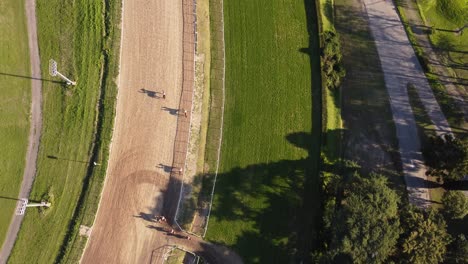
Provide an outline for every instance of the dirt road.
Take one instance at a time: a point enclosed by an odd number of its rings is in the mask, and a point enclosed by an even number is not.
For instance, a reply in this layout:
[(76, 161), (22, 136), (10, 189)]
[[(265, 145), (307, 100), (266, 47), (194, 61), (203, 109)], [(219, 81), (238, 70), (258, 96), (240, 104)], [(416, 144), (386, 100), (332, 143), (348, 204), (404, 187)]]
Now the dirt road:
[[(36, 164), (39, 144), (42, 126), (42, 115), (41, 108), (42, 96), (41, 92), (42, 86), (40, 66), (40, 61), (37, 38), (37, 34), (35, 4), (35, 0), (27, 0), (25, 3), (27, 21), (28, 37), (28, 42), (30, 55), (32, 95), (31, 108), (30, 130), (26, 160), (26, 164), (23, 176), (23, 180), (21, 186), (18, 198), (29, 198), (29, 194), (31, 190), (33, 181), (36, 174)], [(14, 215), (11, 222), (4, 242), (0, 254), (0, 263), (5, 263), (12, 249), (22, 222), (24, 215), (18, 216)]]
[[(87, 263), (148, 263), (152, 251), (162, 238), (148, 228), (146, 219), (151, 216), (160, 214), (172, 164), (174, 143), (182, 79), (182, 1), (164, 0), (160, 1), (124, 0), (121, 63), (115, 125), (107, 176), (97, 217), (82, 262)], [(166, 94), (166, 99), (161, 98), (163, 89)]]
[(384, 73), (386, 87), (389, 94), (393, 118), (395, 124), (402, 164), (410, 202), (421, 207), (429, 206), (430, 198), (427, 183), (426, 170), (421, 152), (420, 142), (414, 117), (408, 96), (407, 88), (408, 84), (414, 85), (429, 117), (434, 125), (436, 134), (451, 133), (451, 130), (437, 102), (409, 41), (391, 0), (364, 0), (365, 5), (370, 24)]
[(124, 0), (121, 64), (115, 126), (106, 180), (98, 213), (88, 244), (82, 259), (82, 263), (151, 263), (154, 251), (167, 246), (178, 245), (203, 256), (215, 263), (240, 263), (240, 258), (230, 251), (195, 238), (189, 241), (181, 234), (174, 236), (167, 236), (168, 225), (159, 230), (154, 227), (154, 215), (166, 215), (169, 223), (173, 224), (172, 218), (177, 208), (181, 176), (178, 172), (185, 162), (193, 85), (194, 33), (183, 26), (189, 16), (193, 16), (193, 2), (168, 0), (155, 1), (135, 0)]

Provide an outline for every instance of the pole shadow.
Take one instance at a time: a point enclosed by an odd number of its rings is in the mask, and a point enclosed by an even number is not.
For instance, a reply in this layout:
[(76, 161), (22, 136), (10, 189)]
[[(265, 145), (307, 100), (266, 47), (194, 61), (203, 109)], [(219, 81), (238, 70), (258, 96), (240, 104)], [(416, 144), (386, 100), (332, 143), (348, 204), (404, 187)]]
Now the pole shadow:
[(85, 161), (75, 160), (63, 158), (60, 158), (56, 156), (52, 155), (47, 155), (47, 158), (55, 160), (59, 160), (68, 161), (74, 162), (87, 164), (91, 162)]
[(12, 200), (19, 201), (20, 199), (9, 197), (4, 196), (0, 196), (0, 199)]
[(9, 77), (21, 78), (25, 79), (38, 80), (46, 82), (48, 82), (60, 84), (66, 84), (66, 82), (61, 81), (57, 81), (49, 79), (38, 78), (29, 76), (14, 74), (10, 73), (0, 72), (0, 76), (1, 75)]

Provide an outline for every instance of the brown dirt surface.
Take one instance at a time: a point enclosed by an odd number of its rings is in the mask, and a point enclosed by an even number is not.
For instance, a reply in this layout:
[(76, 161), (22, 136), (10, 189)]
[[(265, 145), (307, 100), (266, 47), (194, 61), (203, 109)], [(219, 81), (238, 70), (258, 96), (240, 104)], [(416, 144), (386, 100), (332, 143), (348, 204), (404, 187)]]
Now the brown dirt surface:
[[(162, 207), (173, 159), (173, 153), (182, 83), (182, 42), (183, 22), (181, 1), (164, 0), (160, 1), (125, 0), (123, 11), (123, 28), (121, 52), (121, 66), (115, 125), (107, 176), (97, 217), (85, 252), (82, 259), (82, 263), (149, 263), (152, 251), (160, 245), (166, 243), (165, 237), (147, 227), (152, 215), (159, 215)], [(166, 99), (162, 99), (162, 90), (166, 92)]]
[[(197, 237), (187, 240), (187, 234), (179, 232), (172, 224), (177, 209), (183, 173), (179, 173), (179, 168), (184, 168), (188, 143), (193, 95), (194, 76), (195, 42), (193, 0), (174, 1), (170, 0), (153, 1), (137, 0), (124, 0), (120, 74), (115, 126), (107, 176), (96, 220), (81, 263), (159, 263), (163, 260), (156, 257), (160, 250), (174, 245), (201, 256), (211, 263), (242, 263), (240, 257), (229, 249), (208, 243)], [(158, 215), (165, 215), (169, 223), (158, 223), (154, 217)], [(175, 235), (168, 232), (172, 228), (176, 229)], [(161, 97), (164, 89), (166, 98)]]

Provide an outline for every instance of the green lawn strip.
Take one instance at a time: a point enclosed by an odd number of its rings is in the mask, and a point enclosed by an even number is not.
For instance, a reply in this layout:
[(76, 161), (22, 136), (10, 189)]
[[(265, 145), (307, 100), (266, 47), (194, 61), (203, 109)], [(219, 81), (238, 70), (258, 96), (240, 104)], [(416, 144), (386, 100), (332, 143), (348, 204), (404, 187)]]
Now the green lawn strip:
[(329, 161), (335, 161), (341, 159), (342, 129), (343, 129), (342, 124), (340, 102), (341, 92), (338, 90), (332, 91), (328, 90), (326, 91), (327, 109), (327, 122), (326, 126), (327, 130), (325, 137), (326, 137), (326, 142), (324, 145), (322, 150), (324, 151)]
[(110, 145), (114, 123), (115, 107), (116, 102), (117, 86), (116, 82), (119, 71), (121, 5), (120, 1), (112, 0), (105, 2), (105, 34), (103, 46), (104, 54), (104, 58), (103, 75), (101, 81), (101, 89), (99, 111), (99, 118), (97, 122), (97, 130), (93, 152), (93, 159), (100, 165), (89, 168), (85, 179), (82, 193), (67, 234), (67, 239), (62, 246), (62, 253), (56, 260), (64, 263), (78, 263), (80, 259), (87, 241), (87, 237), (78, 235), (80, 225), (92, 227), (98, 207), (103, 185), (106, 175)]
[[(423, 48), (419, 45), (414, 33), (408, 23), (405, 13), (404, 7), (400, 5), (397, 7), (401, 18), (404, 23), (404, 27), (410, 41), (417, 57), (420, 62), (437, 101), (439, 104), (452, 129), (456, 133), (461, 132), (466, 125), (464, 119), (464, 115), (452, 98), (448, 95), (444, 85), (441, 84), (439, 79), (436, 74), (433, 73), (433, 70), (425, 53)], [(434, 43), (434, 36), (431, 35), (438, 35), (436, 34), (430, 35), (432, 43)], [(468, 55), (465, 60), (468, 60)], [(468, 41), (467, 37), (466, 41)]]
[[(191, 198), (186, 200), (184, 204), (178, 220), (182, 227), (198, 235), (203, 236), (206, 230), (202, 229), (190, 230), (194, 217), (195, 211), (201, 208), (207, 208), (211, 200), (211, 193), (214, 186), (220, 141), (222, 121), (223, 93), (223, 73), (224, 69), (223, 48), (223, 43), (222, 6), (220, 2), (216, 0), (209, 0), (208, 7), (204, 6), (209, 13), (209, 29), (207, 23), (203, 23), (202, 28), (197, 28), (205, 32), (198, 37), (209, 36), (209, 40), (202, 41), (200, 44), (209, 44), (210, 53), (209, 56), (210, 61), (209, 76), (209, 80), (205, 82), (205, 93), (203, 101), (204, 107), (202, 111), (203, 119), (202, 130), (200, 134), (202, 137), (206, 136), (203, 148), (203, 156), (197, 165), (198, 174), (194, 176), (191, 192)], [(198, 52), (203, 52), (207, 47), (203, 46)], [(209, 30), (208, 34), (205, 30)]]
[[(322, 84), (322, 94), (324, 102), (324, 110), (322, 114), (327, 116), (322, 120), (325, 122), (324, 131), (326, 132), (323, 144), (322, 149), (330, 162), (333, 162), (341, 158), (341, 132), (342, 128), (341, 109), (341, 92), (339, 87), (332, 90), (326, 88), (326, 85)], [(320, 5), (320, 18), (323, 31), (335, 31), (334, 18), (334, 0), (320, 0), (315, 2)], [(322, 74), (322, 81), (327, 77)]]
[(218, 149), (219, 143), (223, 102), (223, 79), (222, 79), (224, 68), (223, 47), (222, 43), (223, 39), (222, 10), (222, 5), (217, 0), (210, 0), (210, 51), (211, 55), (210, 72), (210, 95), (209, 114), (207, 136), (205, 150), (205, 165), (204, 172), (210, 174), (215, 172), (218, 155)]
[(27, 29), (26, 22), (24, 1), (8, 0), (0, 2), (0, 37), (0, 90), (0, 150), (1, 154), (0, 163), (0, 207), (3, 211), (0, 215), (0, 246), (2, 245), (15, 209), (19, 191), (23, 177), (29, 132), (30, 120), (31, 89), (30, 72), (30, 66)]
[(320, 5), (321, 19), (322, 24), (323, 28), (324, 31), (328, 30), (332, 30), (334, 28), (333, 11), (334, 0), (319, 0)]
[[(105, 14), (105, 6), (103, 2), (89, 1), (76, 2), (72, 5), (59, 0), (37, 3), (38, 34), (41, 57), (41, 66), (43, 75), (48, 74), (48, 59), (53, 58), (57, 60), (60, 72), (77, 81), (78, 85), (74, 87), (50, 82), (43, 82), (43, 128), (38, 160), (38, 171), (30, 197), (31, 201), (46, 198), (52, 202), (52, 208), (43, 211), (32, 209), (27, 211), (9, 262), (14, 263), (49, 263), (62, 260), (57, 257), (63, 253), (62, 245), (70, 238), (67, 234), (73, 226), (72, 217), (77, 215), (76, 211), (82, 193), (87, 191), (86, 185), (93, 181), (91, 176), (94, 169), (103, 175), (105, 169), (104, 165), (94, 168), (90, 162), (100, 155), (106, 156), (106, 148), (100, 148), (110, 137), (97, 134), (110, 128), (99, 128), (98, 112), (105, 110), (113, 111), (113, 105), (101, 104), (101, 108), (97, 109), (99, 98), (105, 101), (113, 97), (113, 90), (101, 89), (102, 82), (107, 82), (103, 50), (104, 46), (103, 37), (111, 32), (104, 32)], [(103, 115), (106, 119), (101, 123), (108, 123), (111, 119), (108, 113)], [(102, 150), (93, 153), (96, 147)], [(95, 192), (99, 197), (100, 187)], [(101, 76), (106, 80), (101, 82)], [(101, 75), (104, 67), (104, 76)]]
[[(468, 60), (468, 36), (467, 32), (468, 28), (465, 28), (462, 34), (455, 32), (467, 24), (468, 8), (465, 0), (440, 0), (436, 1), (416, 1), (421, 15), (426, 24), (433, 27), (432, 34), (429, 35), (432, 43), (437, 47), (446, 51), (447, 59), (446, 63), (449, 62), (448, 58), (452, 58), (452, 66), (463, 66)], [(463, 79), (468, 79), (468, 70), (460, 67), (448, 67), (455, 71), (457, 76)]]
[(164, 260), (164, 264), (178, 264), (183, 263), (184, 258), (187, 253), (179, 249), (175, 248), (167, 255), (167, 259)]
[[(317, 169), (318, 150), (320, 152), (320, 103), (316, 112), (312, 112), (311, 82), (315, 90), (320, 87), (319, 59), (317, 32), (315, 28), (308, 29), (315, 19), (315, 12), (308, 2), (284, 3), (280, 1), (225, 1), (224, 14), (226, 45), (226, 96), (221, 163), (207, 238), (233, 247), (240, 253), (246, 263), (283, 263), (288, 261), (296, 250), (303, 250), (300, 240), (314, 231), (299, 232), (301, 228), (314, 228), (314, 223), (296, 223), (314, 218), (320, 205)], [(314, 125), (315, 134), (311, 135), (312, 128), (311, 115), (318, 115)], [(309, 236), (308, 240), (311, 245), (314, 239)], [(301, 193), (307, 189), (306, 198)], [(321, 101), (319, 95), (315, 100)], [(308, 212), (302, 210), (307, 206)], [(309, 32), (312, 37), (309, 41)]]
[[(410, 102), (415, 119), (418, 129), (419, 138), (421, 139), (421, 144), (423, 148), (426, 143), (427, 145), (428, 138), (436, 136), (435, 128), (426, 112), (414, 86), (408, 84), (408, 94)], [(435, 208), (441, 208), (441, 200), (444, 190), (441, 186), (437, 188), (429, 188), (430, 195), (433, 202), (431, 205)], [(430, 177), (427, 179), (436, 182), (435, 177)]]

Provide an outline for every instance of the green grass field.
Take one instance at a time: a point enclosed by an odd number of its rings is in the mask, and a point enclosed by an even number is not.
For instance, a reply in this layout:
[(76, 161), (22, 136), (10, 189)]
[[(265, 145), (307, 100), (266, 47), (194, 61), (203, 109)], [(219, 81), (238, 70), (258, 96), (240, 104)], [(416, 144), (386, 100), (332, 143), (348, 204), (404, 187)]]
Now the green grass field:
[[(62, 246), (70, 237), (70, 231), (77, 232), (71, 218), (79, 216), (77, 205), (81, 194), (88, 191), (87, 187), (93, 180), (88, 175), (94, 175), (96, 171), (105, 171), (105, 165), (94, 168), (90, 166), (91, 156), (101, 158), (100, 153), (94, 152), (96, 146), (106, 145), (110, 129), (105, 130), (108, 135), (102, 135), (102, 122), (98, 117), (98, 113), (105, 112), (113, 114), (113, 106), (108, 109), (102, 105), (98, 107), (98, 99), (107, 100), (104, 96), (115, 97), (115, 93), (109, 92), (101, 88), (107, 75), (115, 76), (114, 72), (106, 72), (104, 50), (108, 48), (104, 40), (111, 34), (105, 27), (108, 17), (104, 15), (109, 6), (102, 1), (79, 1), (75, 2), (55, 0), (52, 1), (37, 1), (38, 34), (43, 77), (48, 75), (48, 60), (53, 57), (58, 63), (60, 72), (77, 81), (78, 85), (73, 87), (51, 82), (43, 82), (43, 128), (38, 160), (37, 176), (29, 200), (40, 200), (47, 197), (52, 203), (52, 207), (43, 212), (36, 209), (28, 209), (8, 263), (52, 263), (60, 261), (64, 250)], [(94, 191), (99, 198), (100, 185)], [(112, 117), (107, 122), (112, 125)], [(91, 213), (91, 220), (95, 213)], [(97, 145), (92, 145), (95, 140)]]
[(221, 164), (207, 236), (210, 240), (231, 246), (240, 253), (246, 263), (286, 263), (294, 256), (308, 255), (314, 243), (315, 219), (320, 208), (318, 176), (316, 167), (320, 149), (320, 81), (319, 56), (315, 12), (311, 2), (293, 1), (255, 1), (243, 0), (239, 1), (225, 1), (226, 79), (226, 96)]
[(16, 202), (23, 176), (27, 146), (28, 141), (31, 95), (30, 68), (28, 43), (24, 1), (8, 0), (0, 2), (0, 45), (0, 151), (1, 155), (0, 162), (0, 207), (3, 211), (0, 215), (0, 246), (3, 242), (16, 206)]
[(468, 79), (468, 70), (465, 63), (468, 61), (468, 28), (464, 29), (462, 34), (455, 32), (464, 26), (468, 24), (468, 3), (464, 0), (427, 0), (425, 1), (418, 1), (420, 12), (426, 24), (427, 24), (433, 27), (433, 32), (430, 36), (431, 41), (439, 48), (447, 52), (447, 60), (446, 62), (453, 71), (456, 72), (457, 76), (464, 79)]

